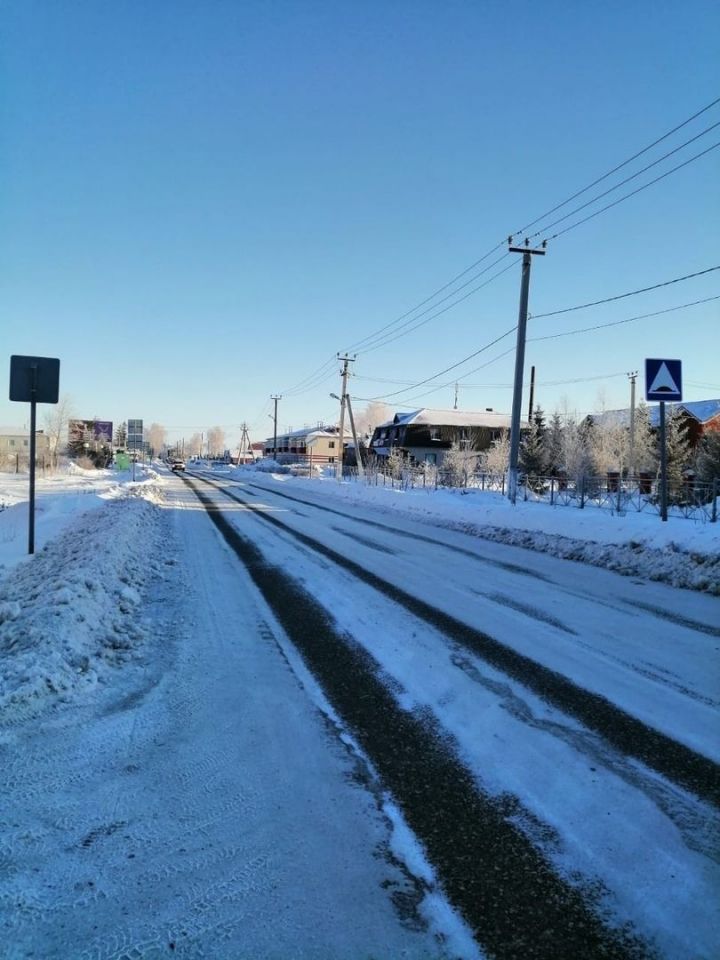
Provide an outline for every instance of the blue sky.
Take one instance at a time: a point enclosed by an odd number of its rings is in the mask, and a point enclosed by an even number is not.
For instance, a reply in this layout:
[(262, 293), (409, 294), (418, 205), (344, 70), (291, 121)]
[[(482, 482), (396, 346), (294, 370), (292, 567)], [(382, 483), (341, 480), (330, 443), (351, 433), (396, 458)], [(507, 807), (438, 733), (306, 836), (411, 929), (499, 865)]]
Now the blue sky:
[[(0, 299), (4, 353), (60, 357), (62, 392), (71, 395), (77, 416), (162, 422), (173, 439), (223, 424), (232, 444), (246, 420), (256, 440), (271, 432), (269, 395), (282, 392), (278, 421), (283, 429), (334, 418), (339, 378), (330, 357), (401, 316), (503, 239), (720, 96), (720, 7), (714, 2), (655, 3), (301, 2), (106, 2), (9, 0), (0, 15), (0, 178), (2, 194)], [(530, 311), (537, 314), (627, 292), (720, 264), (718, 149), (556, 241), (533, 264)], [(720, 300), (592, 333), (529, 343), (525, 362), (536, 365), (536, 398), (549, 413), (559, 406), (581, 413), (628, 403), (627, 371), (641, 369), (645, 356), (680, 357), (688, 400), (720, 396), (716, 341)], [(479, 349), (517, 323), (519, 265), (446, 313), (379, 349), (359, 353), (350, 390), (356, 398), (382, 396), (424, 379)], [(388, 400), (396, 406), (453, 406), (453, 386), (430, 390), (459, 377), (461, 408), (510, 410), (513, 353), (473, 371), (513, 346), (513, 336), (449, 375)], [(720, 294), (720, 272), (601, 307), (529, 322), (529, 337), (606, 323)], [(720, 120), (720, 104), (560, 213), (569, 210)], [(720, 140), (720, 127), (605, 200), (612, 200)], [(29, 413), (7, 399), (7, 385), (0, 401), (0, 424), (23, 425)]]

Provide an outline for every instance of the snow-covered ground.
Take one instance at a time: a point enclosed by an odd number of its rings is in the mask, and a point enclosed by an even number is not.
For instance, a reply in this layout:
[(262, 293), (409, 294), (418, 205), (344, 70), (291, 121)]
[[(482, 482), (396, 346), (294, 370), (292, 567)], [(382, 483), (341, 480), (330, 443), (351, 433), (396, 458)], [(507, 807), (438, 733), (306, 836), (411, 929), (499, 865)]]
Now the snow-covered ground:
[[(518, 501), (514, 505), (498, 492), (460, 489), (403, 489), (371, 485), (354, 481), (337, 482), (334, 477), (324, 476), (311, 479), (278, 473), (270, 475), (275, 483), (288, 483), (293, 488), (319, 492), (324, 499), (345, 500), (397, 515), (402, 514), (434, 524), (447, 526), (496, 542), (512, 544), (613, 570), (625, 574), (670, 583), (676, 586), (720, 594), (720, 522), (674, 517), (663, 523), (658, 514), (629, 509), (621, 513), (612, 510), (589, 507), (583, 510), (568, 506)], [(225, 471), (231, 477), (268, 476), (266, 470), (247, 466)]]
[[(6, 770), (0, 884), (0, 957), (150, 957), (173, 951), (188, 957), (481, 957), (401, 815), (364, 765), (366, 758), (186, 486), (161, 467), (137, 475), (76, 471), (38, 481), (35, 557), (27, 558), (27, 477), (0, 476), (0, 616), (0, 764)], [(519, 797), (516, 819), (569, 881), (598, 885), (600, 907), (619, 924), (630, 924), (666, 958), (710, 958), (720, 932), (710, 890), (719, 881), (714, 849), (716, 813), (632, 759), (619, 756), (578, 723), (378, 596), (374, 590), (266, 528), (252, 510), (235, 503), (232, 521), (269, 560), (320, 595), (338, 625), (366, 648), (396, 684), (403, 710), (430, 709), (455, 740), (460, 756), (491, 795)], [(442, 607), (462, 603), (493, 637), (512, 633), (516, 647), (683, 743), (717, 760), (713, 728), (718, 706), (717, 659), (720, 525), (519, 503), (514, 508), (498, 495), (394, 490), (260, 473), (240, 468), (211, 474), (373, 517), (459, 544), (458, 530), (499, 553), (490, 539), (523, 547), (697, 590), (676, 592), (658, 583), (630, 610), (634, 581), (584, 567), (556, 593), (562, 561), (517, 551), (529, 574), (522, 596), (513, 585), (512, 563), (480, 578), (447, 553)], [(431, 579), (430, 550), (404, 555), (390, 535), (377, 530), (356, 539), (354, 558), (411, 591)], [(269, 497), (258, 505), (301, 532), (314, 531), (314, 514)], [(334, 520), (332, 537), (344, 536), (343, 520)]]

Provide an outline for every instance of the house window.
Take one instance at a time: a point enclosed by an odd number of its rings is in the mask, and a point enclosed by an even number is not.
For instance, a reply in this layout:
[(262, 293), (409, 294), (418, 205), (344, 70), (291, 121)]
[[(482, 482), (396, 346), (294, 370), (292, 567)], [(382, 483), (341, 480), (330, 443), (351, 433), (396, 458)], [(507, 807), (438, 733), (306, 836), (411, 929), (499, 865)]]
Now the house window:
[(9, 445), (11, 446), (15, 446), (16, 445), (16, 441), (14, 439), (10, 439), (9, 441)]
[(430, 428), (430, 436), (431, 440), (441, 440), (440, 432), (440, 428)]
[(328, 463), (334, 463), (335, 461), (335, 457), (333, 456), (329, 456), (328, 459)]
[(23, 443), (24, 446), (28, 446), (29, 442), (28, 440), (24, 440)]
[(328, 444), (329, 449), (335, 449), (335, 441), (329, 441)]

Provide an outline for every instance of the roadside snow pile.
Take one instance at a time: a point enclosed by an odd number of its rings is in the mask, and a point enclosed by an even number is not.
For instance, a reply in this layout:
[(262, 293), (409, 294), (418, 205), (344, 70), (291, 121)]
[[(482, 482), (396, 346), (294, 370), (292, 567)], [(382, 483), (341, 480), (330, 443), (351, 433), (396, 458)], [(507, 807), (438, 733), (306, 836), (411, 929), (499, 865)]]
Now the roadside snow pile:
[(660, 548), (649, 547), (644, 541), (630, 541), (626, 543), (606, 543), (575, 539), (561, 535), (492, 526), (477, 526), (471, 523), (450, 522), (444, 525), (487, 540), (523, 547), (555, 556), (601, 567), (629, 576), (667, 583), (673, 586), (720, 595), (720, 553), (710, 554), (691, 551), (672, 541)]
[(105, 681), (112, 669), (128, 661), (145, 636), (139, 601), (149, 572), (146, 553), (156, 550), (160, 523), (156, 507), (135, 496), (109, 502), (99, 509), (80, 515), (75, 525), (67, 528), (41, 551), (9, 572), (0, 586), (0, 726), (42, 712), (53, 700), (66, 699)]
[[(500, 494), (492, 491), (412, 490), (385, 488), (354, 482), (319, 481), (277, 475), (268, 481), (291, 485), (323, 500), (348, 501), (358, 508), (388, 515), (400, 514), (425, 524), (457, 530), (470, 535), (609, 569), (624, 575), (663, 582), (674, 586), (720, 595), (720, 524), (673, 517), (664, 524), (656, 514), (629, 511), (619, 514), (608, 510), (592, 508), (585, 509), (520, 502), (512, 504)], [(238, 468), (234, 474), (241, 480), (243, 468)]]

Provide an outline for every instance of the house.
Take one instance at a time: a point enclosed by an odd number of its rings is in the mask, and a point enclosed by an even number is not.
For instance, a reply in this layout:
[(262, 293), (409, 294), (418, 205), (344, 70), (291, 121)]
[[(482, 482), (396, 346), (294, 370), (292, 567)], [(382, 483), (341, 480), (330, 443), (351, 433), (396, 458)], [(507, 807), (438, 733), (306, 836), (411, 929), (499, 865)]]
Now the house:
[[(712, 432), (720, 432), (720, 398), (701, 401), (666, 403), (666, 418), (680, 413), (684, 420), (687, 428), (687, 437), (691, 446), (695, 447), (699, 442), (704, 434)], [(600, 425), (609, 424), (617, 425), (629, 428), (630, 422), (630, 409), (625, 409), (609, 411), (593, 417), (594, 421)], [(650, 425), (654, 431), (659, 428), (660, 409), (659, 404), (648, 405)]]
[(345, 433), (342, 449), (339, 440), (339, 428), (332, 426), (319, 426), (314, 428), (310, 427), (277, 435), (277, 448), (274, 447), (274, 438), (267, 438), (263, 446), (265, 456), (284, 464), (297, 463), (305, 463), (323, 465), (335, 463), (351, 441), (351, 436)]
[[(19, 466), (27, 467), (29, 461), (30, 447), (30, 436), (28, 432), (9, 428), (0, 431), (0, 469), (15, 469)], [(36, 462), (41, 464), (49, 455), (49, 436), (39, 429), (35, 434), (36, 440)]]
[[(458, 444), (460, 448), (480, 452), (487, 449), (503, 432), (510, 429), (511, 417), (489, 409), (483, 412), (423, 408), (409, 413), (396, 413), (393, 419), (375, 428), (370, 445), (370, 454), (382, 459), (387, 458), (392, 449), (399, 449), (403, 456), (419, 463), (426, 462), (440, 465), (453, 444)], [(521, 429), (527, 429), (529, 425), (527, 421), (521, 421)]]

